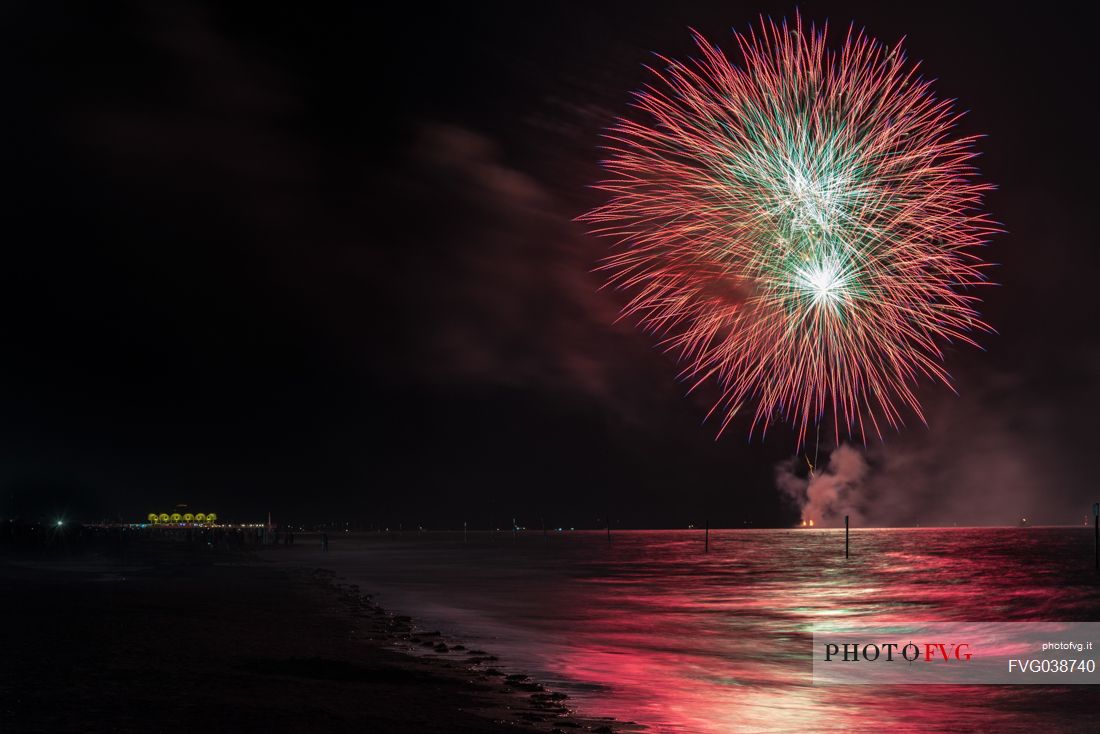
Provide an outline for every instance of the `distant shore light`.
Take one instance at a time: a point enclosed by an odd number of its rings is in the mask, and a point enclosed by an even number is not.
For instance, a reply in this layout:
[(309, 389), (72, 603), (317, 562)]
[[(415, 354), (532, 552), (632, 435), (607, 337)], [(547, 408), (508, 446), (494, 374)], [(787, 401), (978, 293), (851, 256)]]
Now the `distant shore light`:
[(147, 514), (147, 519), (150, 524), (175, 524), (214, 523), (217, 519), (216, 513), (197, 513), (193, 514), (189, 512), (183, 513), (156, 513), (155, 512)]

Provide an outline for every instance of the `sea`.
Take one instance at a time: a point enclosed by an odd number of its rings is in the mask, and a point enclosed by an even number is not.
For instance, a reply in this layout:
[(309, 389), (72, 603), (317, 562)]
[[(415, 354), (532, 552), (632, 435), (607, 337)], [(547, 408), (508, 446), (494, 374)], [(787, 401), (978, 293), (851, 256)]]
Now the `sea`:
[(853, 529), (846, 559), (844, 530), (717, 530), (605, 531), (330, 534), (330, 552), (294, 552), (294, 562), (330, 568), (391, 611), (412, 616), (419, 626), (499, 657), (493, 665), (507, 672), (522, 672), (569, 697), (568, 704), (584, 715), (634, 722), (645, 731), (699, 734), (739, 732), (885, 731), (1100, 732), (1100, 690), (1097, 686), (815, 685), (812, 676), (812, 631), (815, 623), (907, 624), (917, 622), (1100, 622), (1100, 575), (1094, 567), (1092, 527)]

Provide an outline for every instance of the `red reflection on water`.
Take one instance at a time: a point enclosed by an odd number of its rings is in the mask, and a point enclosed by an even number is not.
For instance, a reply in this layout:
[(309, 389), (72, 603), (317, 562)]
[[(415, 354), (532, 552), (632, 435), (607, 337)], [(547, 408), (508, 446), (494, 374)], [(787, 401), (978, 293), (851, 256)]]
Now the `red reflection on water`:
[(1091, 535), (1077, 529), (984, 529), (862, 530), (852, 532), (852, 558), (844, 559), (842, 531), (710, 531), (710, 553), (703, 554), (700, 532), (619, 532), (610, 545), (599, 535), (558, 536), (550, 543), (528, 542), (460, 549), (447, 542), (405, 543), (355, 556), (341, 572), (358, 569), (364, 586), (383, 589), (382, 603), (397, 602), (406, 611), (454, 623), (455, 633), (471, 635), (502, 658), (566, 691), (584, 712), (636, 721), (656, 731), (699, 733), (842, 730), (855, 731), (1094, 731), (1086, 707), (1094, 694), (1090, 687), (986, 686), (812, 686), (811, 632), (814, 622), (907, 623), (922, 621), (1097, 621), (1100, 608), (1100, 585), (1091, 567)]

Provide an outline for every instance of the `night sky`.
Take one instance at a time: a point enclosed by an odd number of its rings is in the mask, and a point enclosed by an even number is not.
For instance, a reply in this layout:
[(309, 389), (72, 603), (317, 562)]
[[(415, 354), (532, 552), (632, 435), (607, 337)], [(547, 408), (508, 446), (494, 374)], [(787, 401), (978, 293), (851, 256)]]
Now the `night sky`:
[[(692, 53), (690, 25), (732, 54), (731, 28), (746, 30), (761, 14), (792, 15), (793, 4), (731, 2), (462, 4), (445, 11), (404, 3), (406, 16), (367, 5), (220, 7), (220, 3), (73, 4), (7, 3), (2, 12), (4, 254), (0, 288), (0, 515), (138, 519), (181, 503), (235, 520), (352, 521), (433, 528), (508, 524), (596, 526), (606, 511), (622, 527), (784, 525), (799, 515), (775, 488), (775, 472), (793, 453), (795, 435), (782, 428), (753, 439), (740, 419), (716, 442), (717, 421), (703, 421), (715, 391), (686, 395), (674, 360), (616, 314), (623, 299), (591, 272), (608, 247), (572, 220), (603, 198), (588, 186), (600, 178), (600, 133), (626, 106), (657, 52), (680, 58)], [(1080, 522), (1099, 493), (1094, 452), (1100, 396), (1100, 341), (1096, 327), (1096, 97), (1090, 23), (1066, 8), (1016, 13), (1007, 4), (801, 3), (802, 14), (841, 33), (851, 21), (886, 43), (901, 39), (940, 95), (968, 110), (958, 134), (982, 133), (980, 169), (997, 187), (987, 206), (1007, 230), (986, 250), (998, 287), (985, 289), (982, 313), (999, 333), (982, 337), (986, 350), (948, 347), (946, 360), (960, 395), (927, 383), (921, 393), (929, 420), (868, 441), (867, 517), (886, 523)]]

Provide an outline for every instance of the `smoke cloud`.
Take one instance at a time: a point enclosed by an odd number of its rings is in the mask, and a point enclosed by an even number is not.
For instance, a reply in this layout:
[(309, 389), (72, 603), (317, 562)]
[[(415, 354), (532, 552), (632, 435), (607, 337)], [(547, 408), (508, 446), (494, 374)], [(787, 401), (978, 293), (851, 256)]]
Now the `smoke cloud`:
[(776, 485), (801, 508), (803, 522), (813, 521), (815, 527), (830, 527), (841, 523), (845, 515), (850, 515), (857, 525), (864, 520), (864, 505), (868, 500), (866, 483), (869, 467), (861, 451), (847, 444), (842, 444), (833, 451), (825, 468), (818, 467), (803, 477), (799, 472), (800, 459), (793, 459), (776, 466)]
[(1085, 446), (1077, 450), (1060, 434), (1063, 415), (1052, 401), (1038, 397), (1052, 388), (1031, 383), (1024, 373), (988, 371), (981, 382), (971, 378), (961, 395), (939, 395), (927, 402), (928, 427), (907, 427), (864, 446), (840, 443), (812, 474), (803, 456), (782, 462), (775, 466), (776, 487), (801, 511), (802, 518), (824, 527), (842, 525), (845, 513), (866, 527), (981, 525), (1034, 525), (1078, 525), (1089, 520), (1091, 501), (1088, 486), (1077, 479), (1087, 471), (1080, 463), (1091, 454)]

